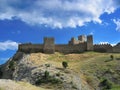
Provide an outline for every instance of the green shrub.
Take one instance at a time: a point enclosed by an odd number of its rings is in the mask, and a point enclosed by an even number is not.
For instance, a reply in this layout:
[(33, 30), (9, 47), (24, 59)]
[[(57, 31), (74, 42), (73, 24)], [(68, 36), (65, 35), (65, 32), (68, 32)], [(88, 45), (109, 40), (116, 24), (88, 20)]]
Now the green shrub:
[(49, 78), (49, 73), (50, 72), (46, 71), (44, 73), (44, 78), (47, 79)]
[(0, 67), (0, 79), (2, 77), (3, 73)]
[(73, 90), (74, 89), (79, 89), (74, 85), (72, 85)]
[(112, 84), (108, 79), (104, 79), (100, 84), (103, 89), (101, 90), (108, 90), (112, 88)]
[(51, 78), (50, 81), (52, 84), (58, 84), (62, 83), (62, 81), (56, 78)]
[(11, 69), (13, 72), (15, 69), (15, 62), (14, 61), (10, 61), (9, 66), (8, 65), (9, 69)]
[(110, 55), (111, 60), (115, 59), (114, 58), (114, 56), (112, 55)]
[(65, 61), (63, 61), (62, 64), (63, 67), (66, 68), (68, 67), (68, 63)]
[(37, 77), (39, 78), (35, 83), (35, 85), (41, 85), (42, 83), (47, 84), (47, 83), (58, 84), (62, 83), (62, 81), (61, 80), (54, 77), (50, 76), (48, 71), (46, 71), (45, 70), (44, 75), (43, 77)]
[(50, 67), (50, 64), (45, 64), (46, 68)]
[(36, 79), (35, 85), (39, 85), (43, 82), (39, 79), (37, 81)]
[(55, 74), (57, 75), (56, 76), (60, 77), (58, 76), (60, 76), (60, 72), (59, 72)]

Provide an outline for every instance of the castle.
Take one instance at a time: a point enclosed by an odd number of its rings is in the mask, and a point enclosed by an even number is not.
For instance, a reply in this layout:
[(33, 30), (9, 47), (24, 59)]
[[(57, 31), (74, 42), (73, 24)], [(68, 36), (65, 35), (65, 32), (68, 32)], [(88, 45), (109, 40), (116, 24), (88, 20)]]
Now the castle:
[(74, 39), (76, 38), (71, 38), (71, 40), (67, 43), (69, 44), (55, 44), (54, 42), (54, 38), (50, 37), (52, 38), (48, 37), (50, 38), (46, 37), (44, 39), (44, 43), (42, 44), (35, 44), (29, 43), (23, 44), (19, 44), (18, 48), (18, 52), (19, 51), (27, 53), (34, 53), (41, 52), (51, 54), (55, 52), (66, 53), (78, 53), (86, 51), (90, 51), (105, 52), (111, 52), (120, 53), (120, 43), (116, 44), (118, 45), (113, 46), (109, 44), (100, 44), (94, 45), (93, 42), (93, 36), (91, 35), (86, 36), (84, 35), (80, 35), (79, 37), (78, 35), (78, 40)]

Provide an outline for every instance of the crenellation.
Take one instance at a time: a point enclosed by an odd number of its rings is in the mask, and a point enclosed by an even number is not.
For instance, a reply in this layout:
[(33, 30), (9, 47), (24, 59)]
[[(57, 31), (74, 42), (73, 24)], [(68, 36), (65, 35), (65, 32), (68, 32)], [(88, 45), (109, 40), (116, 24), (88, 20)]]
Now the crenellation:
[(79, 41), (74, 38), (73, 36), (69, 42), (70, 45), (74, 45), (79, 44)]
[(78, 36), (78, 39), (73, 38), (75, 37), (71, 38), (71, 40), (67, 43), (69, 44), (56, 44), (54, 43), (54, 39), (52, 36), (51, 38), (49, 37), (50, 38), (46, 37), (44, 39), (44, 44), (33, 44), (31, 43), (19, 44), (18, 49), (18, 51), (28, 53), (35, 53), (40, 52), (52, 54), (55, 52), (66, 53), (78, 53), (86, 51), (90, 51), (105, 52), (115, 52), (120, 53), (120, 43), (116, 44), (118, 45), (113, 46), (110, 44), (95, 44), (94, 46), (93, 41), (93, 37), (92, 35), (84, 36), (86, 35), (82, 35)]
[(97, 44), (95, 45), (94, 46), (94, 51), (103, 52), (113, 52), (113, 47), (109, 44)]
[(86, 36), (84, 35), (80, 35), (79, 37), (78, 35), (78, 40), (81, 42), (86, 42)]

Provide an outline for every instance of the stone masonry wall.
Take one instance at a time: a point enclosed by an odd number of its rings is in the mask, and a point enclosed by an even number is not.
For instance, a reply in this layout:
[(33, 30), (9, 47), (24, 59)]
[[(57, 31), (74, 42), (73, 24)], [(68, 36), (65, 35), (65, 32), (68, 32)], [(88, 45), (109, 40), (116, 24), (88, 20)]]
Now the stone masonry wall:
[(119, 43), (113, 47), (113, 52), (118, 53), (120, 53), (120, 43)]
[(95, 45), (94, 46), (94, 51), (101, 52), (113, 52), (113, 47), (109, 44), (97, 44)]
[(31, 53), (38, 52), (43, 52), (43, 45), (41, 44), (20, 44), (18, 48), (18, 52), (19, 51), (27, 53)]
[(77, 53), (86, 51), (86, 46), (87, 48), (86, 43), (80, 43), (82, 44), (74, 45), (66, 45), (68, 44), (62, 45), (55, 45), (55, 50), (56, 52), (67, 53)]
[(105, 52), (116, 52), (120, 53), (120, 43), (119, 43), (115, 46), (113, 47), (109, 44), (101, 44), (93, 45), (93, 39), (92, 35), (88, 35), (90, 36), (87, 36), (87, 40), (84, 39), (86, 39), (85, 36), (80, 36), (79, 35), (78, 40), (75, 40), (73, 37), (71, 40), (69, 43), (70, 44), (59, 44), (55, 45), (54, 42), (54, 38), (44, 38), (44, 44), (30, 44), (32, 43), (21, 44), (19, 45), (18, 50), (19, 51), (27, 53), (33, 53), (42, 52), (51, 54), (55, 52), (68, 53), (77, 53), (86, 51), (90, 51)]
[(54, 38), (46, 38), (48, 37), (44, 38), (44, 43), (43, 52), (46, 53), (51, 54), (55, 52), (55, 49)]

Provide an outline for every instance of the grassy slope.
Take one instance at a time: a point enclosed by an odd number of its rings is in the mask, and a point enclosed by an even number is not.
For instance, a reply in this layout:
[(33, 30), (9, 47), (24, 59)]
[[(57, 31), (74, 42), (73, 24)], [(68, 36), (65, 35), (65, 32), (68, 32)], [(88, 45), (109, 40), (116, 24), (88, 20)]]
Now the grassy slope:
[[(111, 54), (115, 57), (113, 58), (120, 58), (120, 54), (107, 53), (101, 53), (89, 52), (85, 52), (87, 53), (77, 54), (71, 54), (63, 55), (58, 53), (54, 54), (48, 56), (46, 60), (49, 63), (51, 63), (57, 66), (58, 67), (62, 67), (61, 62), (63, 61), (67, 61), (69, 65), (69, 67), (68, 68), (78, 73), (80, 73), (80, 75), (82, 78), (84, 80), (88, 82), (90, 86), (95, 87), (97, 87), (99, 83), (103, 78), (107, 78), (109, 80), (114, 84), (114, 88), (111, 90), (119, 90), (120, 88), (119, 84), (118, 86), (117, 83), (118, 82), (113, 79), (115, 79), (120, 80), (120, 73), (117, 71), (120, 67), (119, 63), (120, 65), (120, 60), (115, 60), (117, 59), (111, 60), (110, 57)], [(104, 74), (105, 72), (105, 76)]]

